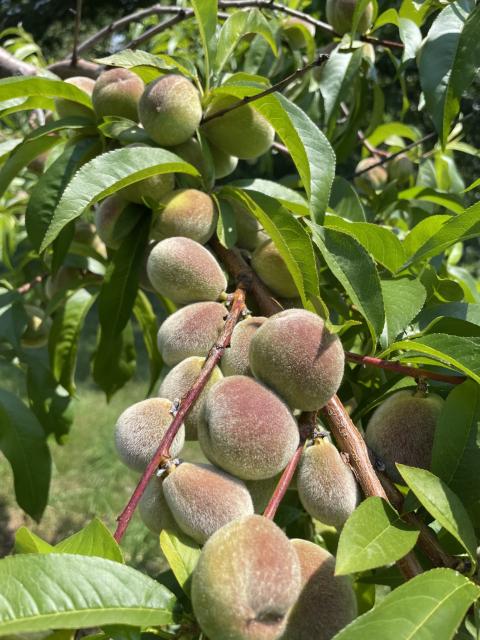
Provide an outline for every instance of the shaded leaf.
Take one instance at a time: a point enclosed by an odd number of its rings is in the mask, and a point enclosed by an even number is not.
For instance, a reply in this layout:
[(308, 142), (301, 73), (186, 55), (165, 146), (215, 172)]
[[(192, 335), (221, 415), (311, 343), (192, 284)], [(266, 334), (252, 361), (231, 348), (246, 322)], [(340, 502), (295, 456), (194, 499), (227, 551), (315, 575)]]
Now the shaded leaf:
[(163, 530), (160, 534), (160, 546), (178, 582), (184, 591), (189, 595), (190, 591), (190, 584), (191, 576), (200, 556), (201, 548), (192, 540), (184, 534), (179, 531), (174, 532), (167, 530)]
[(47, 504), (51, 470), (51, 460), (43, 429), (35, 416), (17, 396), (0, 388), (0, 449), (10, 463), (13, 472), (16, 500), (20, 507), (36, 520), (40, 519)]
[(141, 330), (143, 340), (148, 356), (150, 372), (150, 381), (147, 396), (152, 392), (155, 384), (159, 377), (163, 364), (162, 359), (157, 346), (158, 319), (147, 296), (139, 288), (135, 301), (133, 312)]

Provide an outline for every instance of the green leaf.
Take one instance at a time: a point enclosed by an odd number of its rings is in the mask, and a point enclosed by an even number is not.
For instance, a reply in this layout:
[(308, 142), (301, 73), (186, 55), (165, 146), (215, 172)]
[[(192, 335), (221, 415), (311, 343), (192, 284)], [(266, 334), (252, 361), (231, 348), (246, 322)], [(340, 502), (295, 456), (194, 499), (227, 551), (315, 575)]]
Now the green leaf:
[(329, 205), (340, 218), (356, 222), (366, 222), (365, 213), (361, 201), (357, 193), (350, 183), (341, 176), (336, 176), (333, 182)]
[(382, 348), (386, 348), (400, 333), (404, 331), (421, 310), (426, 300), (426, 289), (418, 279), (401, 278), (396, 280), (385, 280), (381, 282), (382, 292), (385, 310), (385, 324), (380, 341)]
[(121, 334), (106, 333), (101, 333), (93, 360), (93, 377), (95, 381), (105, 393), (108, 400), (121, 388), (129, 381), (135, 372), (136, 362), (136, 354), (134, 338), (131, 322), (129, 322)]
[(241, 38), (246, 35), (255, 33), (261, 35), (268, 43), (275, 55), (277, 55), (277, 46), (275, 40), (275, 36), (268, 22), (258, 8), (251, 8), (245, 11), (237, 11), (229, 16), (223, 25), (219, 35), (216, 56), (216, 72), (220, 73), (224, 66), (233, 54), (233, 52)]
[(363, 52), (361, 46), (354, 53), (342, 51), (340, 44), (330, 55), (329, 59), (323, 66), (321, 70), (321, 75), (319, 86), (323, 99), (325, 114), (325, 120), (327, 128), (327, 136), (331, 138), (336, 127), (336, 122), (340, 103), (344, 100), (347, 93), (350, 93), (353, 82), (358, 74), (359, 69), (363, 58)]
[(341, 284), (366, 321), (374, 344), (381, 333), (385, 322), (384, 307), (380, 279), (375, 265), (371, 257), (355, 239), (348, 235), (335, 229), (325, 228), (310, 223), (313, 234), (313, 240), (318, 247), (327, 265), (335, 277)]
[(479, 503), (480, 499), (480, 483), (478, 471), (480, 467), (480, 389), (479, 385), (471, 380), (467, 381), (453, 389), (448, 396), (442, 410), (435, 432), (432, 456), (432, 472), (438, 476), (456, 493), (461, 496), (467, 509)]
[(55, 552), (57, 553), (99, 557), (121, 563), (124, 562), (122, 551), (110, 532), (107, 528), (98, 518), (94, 518), (91, 522), (78, 532), (63, 540), (55, 546)]
[[(330, 192), (335, 173), (335, 155), (330, 144), (325, 136), (304, 111), (279, 93), (274, 93), (254, 101), (251, 105), (268, 120), (288, 149), (299, 174), (309, 201), (312, 219), (319, 224), (323, 223), (324, 217), (330, 197)], [(250, 86), (222, 85), (216, 92), (237, 96), (239, 98), (249, 95), (254, 95), (264, 88)]]
[(157, 346), (158, 319), (147, 296), (139, 288), (135, 301), (133, 312), (141, 330), (142, 337), (148, 356), (150, 371), (150, 383), (147, 395), (150, 395), (159, 376), (163, 365), (162, 359)]
[(2, 196), (16, 175), (30, 163), (35, 158), (63, 141), (59, 136), (45, 135), (44, 137), (36, 138), (32, 140), (27, 139), (13, 150), (6, 161), (3, 165), (0, 171), (0, 196)]
[(399, 341), (395, 343), (382, 353), (379, 357), (384, 357), (393, 351), (402, 350), (410, 350), (407, 354), (401, 357), (411, 361), (415, 353), (423, 354), (429, 357), (430, 363), (432, 358), (442, 364), (460, 371), (480, 383), (480, 338), (440, 334), (430, 334), (417, 339)]
[[(110, 66), (120, 67), (129, 69), (138, 68), (139, 74), (144, 81), (148, 82), (158, 77), (158, 71), (170, 70), (175, 68), (185, 76), (194, 79), (197, 75), (195, 66), (189, 59), (160, 53), (154, 54), (140, 50), (126, 49), (109, 56), (97, 59), (98, 63)], [(153, 73), (145, 74), (142, 69), (144, 67), (149, 67), (157, 71)]]
[(458, 112), (460, 99), (464, 91), (471, 83), (478, 70), (480, 57), (480, 43), (478, 37), (478, 31), (480, 27), (480, 8), (474, 9), (474, 4), (469, 0), (457, 0), (450, 4), (437, 16), (430, 29), (420, 51), (419, 70), (421, 84), (425, 97), (426, 106), (432, 118), (443, 145), (446, 143), (452, 121)]
[(397, 467), (402, 477), (427, 511), (464, 547), (471, 559), (473, 566), (476, 566), (476, 536), (471, 522), (463, 504), (454, 492), (439, 478), (432, 473), (426, 470), (397, 463)]
[(303, 196), (295, 190), (288, 188), (277, 182), (273, 182), (269, 180), (259, 179), (244, 179), (230, 182), (228, 186), (238, 187), (246, 191), (254, 191), (271, 197), (279, 201), (287, 208), (296, 214), (304, 216), (309, 214), (309, 209), (308, 204)]
[(436, 637), (440, 640), (451, 640), (469, 607), (480, 596), (480, 589), (472, 582), (451, 569), (434, 569), (413, 578), (390, 593), (376, 606), (335, 635), (333, 640), (365, 640), (366, 638), (388, 640), (431, 640)]
[(401, 122), (395, 121), (388, 123), (383, 123), (376, 128), (373, 133), (369, 135), (367, 139), (369, 144), (376, 147), (385, 142), (388, 144), (398, 144), (398, 138), (405, 138), (414, 141), (418, 140), (420, 137), (420, 133), (414, 128)]
[(64, 435), (68, 434), (73, 421), (73, 411), (72, 400), (65, 389), (59, 385), (41, 356), (34, 353), (22, 354), (22, 360), (28, 364), (27, 371), (27, 389), (30, 406), (44, 429), (45, 434), (54, 434), (57, 442), (61, 442)]
[(403, 266), (405, 268), (419, 261), (428, 259), (443, 252), (452, 245), (459, 241), (462, 241), (477, 237), (480, 233), (480, 202), (468, 208), (463, 214), (450, 218), (441, 226), (437, 232), (430, 236), (427, 240)]
[(219, 241), (225, 248), (231, 248), (235, 246), (237, 239), (237, 229), (235, 215), (234, 211), (230, 203), (226, 200), (213, 195), (217, 208), (219, 214), (218, 219), (216, 233)]
[(172, 620), (173, 595), (162, 585), (130, 567), (102, 558), (73, 555), (20, 555), (0, 560), (0, 635), (11, 635), (46, 631), (52, 628), (72, 629), (99, 626), (109, 624), (123, 624), (141, 627), (169, 624)]
[(417, 201), (431, 202), (457, 214), (463, 213), (464, 208), (461, 202), (462, 200), (458, 195), (441, 192), (434, 189), (422, 186), (415, 186), (400, 192), (398, 195), (399, 200), (405, 200), (413, 204)]
[(377, 497), (368, 497), (355, 510), (348, 519), (341, 532), (338, 545), (335, 571), (336, 575), (344, 575), (360, 571), (364, 571), (392, 563), (403, 557), (413, 548), (416, 543), (419, 533), (403, 522), (397, 512), (384, 499)]
[(317, 268), (312, 243), (302, 224), (277, 201), (270, 197), (256, 192), (247, 193), (239, 189), (226, 187), (220, 192), (238, 201), (252, 213), (259, 221), (274, 243), (287, 266), (298, 289), (302, 302), (306, 308), (315, 309), (311, 301), (320, 298)]
[(31, 531), (27, 527), (23, 526), (15, 532), (15, 541), (14, 550), (16, 554), (35, 553), (40, 553), (42, 554), (54, 552), (54, 547)]
[(325, 225), (327, 227), (334, 228), (346, 233), (356, 239), (377, 262), (394, 274), (404, 262), (406, 258), (402, 244), (395, 234), (389, 229), (376, 224), (365, 222), (351, 222), (330, 214), (326, 216)]
[(192, 540), (184, 534), (179, 531), (175, 532), (167, 530), (163, 530), (160, 534), (160, 546), (166, 558), (168, 563), (174, 574), (176, 579), (184, 591), (189, 595), (190, 591), (190, 580), (201, 553), (200, 547)]
[(39, 250), (46, 233), (52, 221), (55, 209), (67, 185), (75, 173), (90, 155), (98, 143), (96, 138), (86, 138), (73, 145), (67, 146), (63, 152), (49, 167), (42, 175), (32, 189), (27, 206), (25, 222), (29, 238), (35, 248)]
[(449, 220), (453, 217), (449, 215), (432, 215), (422, 220), (412, 228), (403, 240), (403, 247), (406, 257), (410, 258)]
[(355, 9), (353, 14), (352, 21), (351, 29), (352, 37), (357, 31), (358, 25), (363, 14), (370, 2), (370, 0), (359, 0), (355, 5)]
[(194, 175), (199, 175), (198, 171), (191, 165), (185, 162), (173, 153), (159, 148), (138, 147), (113, 150), (95, 158), (82, 167), (76, 174), (65, 190), (51, 220), (40, 248), (42, 252), (57, 236), (62, 229), (71, 221), (77, 218), (89, 207), (100, 200), (126, 186), (155, 175), (176, 172), (182, 172)]
[(10, 463), (13, 473), (16, 499), (20, 507), (36, 520), (39, 521), (47, 504), (51, 470), (51, 460), (43, 429), (35, 416), (16, 395), (0, 388), (0, 449)]
[(38, 96), (54, 98), (64, 98), (84, 105), (88, 107), (92, 108), (92, 103), (89, 95), (77, 87), (72, 84), (43, 77), (27, 77), (15, 77), (5, 78), (0, 80), (0, 101), (8, 100), (20, 97), (29, 97)]
[(78, 348), (81, 331), (86, 317), (95, 299), (94, 295), (90, 294), (86, 289), (79, 289), (60, 306), (55, 313), (49, 336), (49, 349), (50, 361), (53, 374), (60, 384), (72, 395), (75, 391), (75, 374)]
[(199, 30), (205, 57), (205, 69), (206, 91), (208, 92), (210, 77), (216, 50), (217, 43), (216, 39), (216, 35), (218, 4), (217, 0), (190, 0), (195, 13), (197, 24)]

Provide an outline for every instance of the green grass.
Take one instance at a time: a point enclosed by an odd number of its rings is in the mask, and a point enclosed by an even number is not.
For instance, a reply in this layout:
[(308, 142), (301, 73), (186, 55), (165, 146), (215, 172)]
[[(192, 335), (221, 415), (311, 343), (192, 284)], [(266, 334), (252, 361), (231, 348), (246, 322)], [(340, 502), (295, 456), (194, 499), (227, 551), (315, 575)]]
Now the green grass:
[[(8, 553), (12, 544), (14, 531), (24, 524), (50, 543), (55, 543), (80, 529), (95, 516), (99, 517), (113, 533), (115, 526), (115, 520), (128, 500), (138, 480), (138, 474), (129, 470), (119, 461), (114, 447), (113, 432), (116, 420), (122, 411), (133, 403), (144, 399), (145, 382), (132, 381), (107, 404), (103, 393), (82, 385), (78, 391), (74, 423), (67, 441), (61, 447), (52, 440), (53, 475), (48, 506), (40, 523), (36, 524), (16, 506), (10, 467), (4, 457), (0, 458), (0, 555)], [(122, 546), (128, 563), (153, 575), (166, 567), (160, 552), (157, 537), (149, 532), (136, 513), (122, 542)], [(195, 445), (189, 445), (184, 455), (190, 459), (199, 459), (201, 455)]]

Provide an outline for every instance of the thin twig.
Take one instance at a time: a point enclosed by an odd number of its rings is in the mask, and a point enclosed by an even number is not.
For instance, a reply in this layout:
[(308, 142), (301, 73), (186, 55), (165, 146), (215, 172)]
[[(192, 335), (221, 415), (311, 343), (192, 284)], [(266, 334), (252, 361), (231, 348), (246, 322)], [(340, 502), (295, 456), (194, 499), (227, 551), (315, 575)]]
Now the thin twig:
[(321, 54), (316, 60), (297, 70), (265, 90), (250, 96), (246, 96), (238, 101), (203, 118), (202, 123), (205, 123), (222, 116), (229, 112), (274, 93), (279, 92), (298, 78), (302, 76), (309, 71), (324, 64), (330, 57), (326, 54)]
[(272, 144), (272, 148), (273, 148), (280, 152), (280, 153), (289, 157), (291, 157), (291, 155), (287, 147), (284, 145), (278, 142), (274, 141)]
[(392, 371), (403, 375), (415, 378), (426, 378), (443, 382), (455, 385), (463, 383), (466, 380), (466, 376), (460, 375), (449, 375), (407, 365), (402, 365), (398, 363), (369, 356), (363, 356), (347, 351), (345, 354), (347, 360), (363, 365), (373, 366), (379, 368)]
[(75, 15), (74, 30), (73, 49), (71, 59), (71, 66), (73, 67), (76, 65), (78, 57), (78, 44), (80, 29), (82, 13), (82, 0), (76, 0), (76, 8)]
[(27, 293), (37, 284), (41, 283), (43, 279), (46, 276), (36, 276), (33, 280), (27, 283), (25, 283), (16, 289), (17, 292), (21, 295), (23, 295)]
[(169, 460), (170, 454), (170, 448), (182, 424), (207, 383), (215, 367), (220, 360), (225, 350), (229, 346), (232, 333), (237, 322), (240, 318), (245, 307), (245, 283), (240, 282), (235, 292), (230, 311), (225, 322), (224, 328), (216, 343), (211, 348), (199, 375), (182, 400), (172, 421), (125, 508), (118, 518), (118, 524), (114, 536), (117, 543), (121, 540), (127, 528), (135, 510), (151, 478), (161, 464)]
[(182, 10), (172, 17), (152, 27), (123, 47), (126, 49), (134, 49), (144, 42), (173, 26), (181, 22), (187, 18), (193, 15), (193, 10), (190, 10), (187, 14), (187, 10)]
[(306, 440), (313, 435), (316, 424), (316, 420), (317, 412), (303, 412), (298, 421), (300, 433), (300, 442), (292, 458), (284, 470), (266, 508), (263, 514), (265, 518), (273, 519), (282, 500), (290, 484), (301, 458)]

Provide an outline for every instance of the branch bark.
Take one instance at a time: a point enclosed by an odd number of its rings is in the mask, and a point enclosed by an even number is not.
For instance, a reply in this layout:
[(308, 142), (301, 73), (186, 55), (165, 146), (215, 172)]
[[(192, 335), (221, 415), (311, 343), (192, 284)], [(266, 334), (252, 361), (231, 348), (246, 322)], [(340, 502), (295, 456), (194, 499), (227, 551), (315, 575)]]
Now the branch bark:
[(229, 312), (223, 330), (216, 343), (212, 346), (198, 377), (182, 400), (167, 431), (161, 441), (153, 457), (142, 476), (128, 503), (118, 519), (118, 524), (114, 535), (115, 541), (120, 542), (127, 528), (135, 510), (151, 478), (160, 465), (168, 461), (170, 457), (170, 450), (172, 443), (182, 424), (207, 383), (215, 367), (220, 360), (225, 350), (229, 345), (233, 330), (245, 307), (245, 297), (246, 287), (244, 283), (240, 282), (234, 294)]
[(0, 48), (0, 78), (4, 78), (14, 76), (31, 76), (36, 75), (38, 71), (35, 66), (18, 59), (1, 46)]

